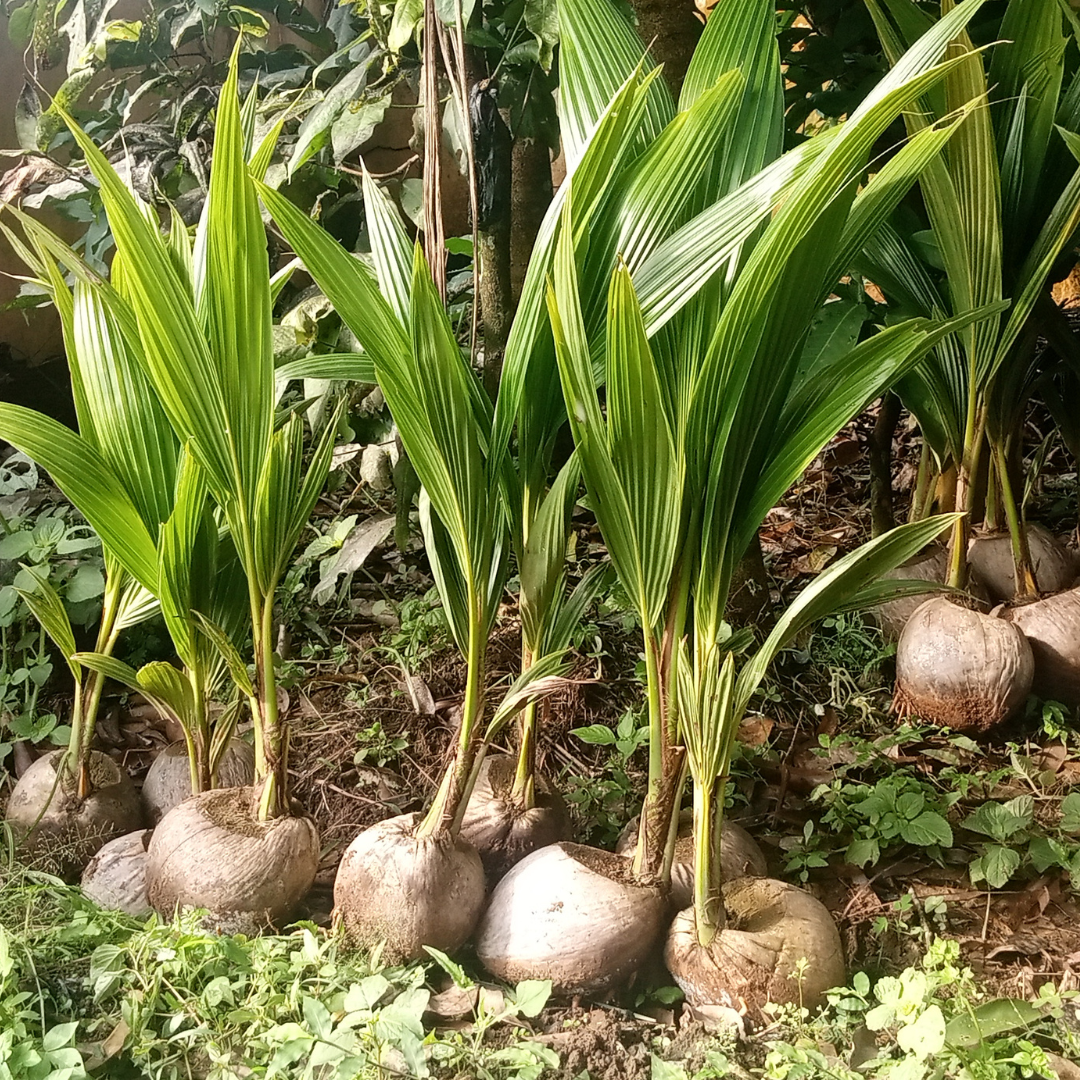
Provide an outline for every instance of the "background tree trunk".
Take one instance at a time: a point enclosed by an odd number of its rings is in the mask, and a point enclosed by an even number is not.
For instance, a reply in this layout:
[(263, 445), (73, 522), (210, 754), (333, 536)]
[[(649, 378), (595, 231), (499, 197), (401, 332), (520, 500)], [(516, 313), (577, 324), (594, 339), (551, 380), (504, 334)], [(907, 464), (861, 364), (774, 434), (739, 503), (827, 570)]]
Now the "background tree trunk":
[(892, 445), (901, 410), (901, 402), (896, 394), (889, 392), (883, 396), (878, 414), (868, 446), (870, 474), (870, 505), (873, 537), (881, 536), (895, 526), (892, 502)]
[(631, 0), (631, 5), (637, 19), (639, 35), (657, 63), (664, 65), (664, 77), (677, 98), (694, 50), (704, 26), (696, 14), (696, 8), (692, 0)]
[(498, 108), (496, 87), (488, 79), (471, 85), (469, 101), (477, 175), (477, 261), (479, 270), (478, 301), (483, 330), (483, 383), (493, 400), (497, 393), (503, 357), (512, 319), (511, 261), (512, 175), (512, 149), (511, 136)]
[(511, 272), (511, 305), (514, 310), (520, 295), (526, 271), (538, 231), (553, 196), (551, 157), (548, 147), (542, 140), (518, 138), (513, 145), (512, 158), (512, 175), (510, 256)]

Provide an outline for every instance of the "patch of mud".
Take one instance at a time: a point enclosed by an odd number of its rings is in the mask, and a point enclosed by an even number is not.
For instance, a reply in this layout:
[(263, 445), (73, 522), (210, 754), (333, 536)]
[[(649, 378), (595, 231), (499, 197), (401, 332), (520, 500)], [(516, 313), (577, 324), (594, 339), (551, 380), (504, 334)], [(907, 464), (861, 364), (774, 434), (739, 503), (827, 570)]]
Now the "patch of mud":
[(550, 1046), (560, 1055), (559, 1080), (573, 1080), (586, 1070), (591, 1080), (649, 1080), (651, 1072), (650, 1057), (652, 1040), (662, 1029), (654, 1025), (647, 1025), (631, 1017), (623, 1019), (616, 1012), (596, 1008), (589, 1010), (551, 1011), (552, 1024), (547, 1034), (538, 1037), (538, 1041)]

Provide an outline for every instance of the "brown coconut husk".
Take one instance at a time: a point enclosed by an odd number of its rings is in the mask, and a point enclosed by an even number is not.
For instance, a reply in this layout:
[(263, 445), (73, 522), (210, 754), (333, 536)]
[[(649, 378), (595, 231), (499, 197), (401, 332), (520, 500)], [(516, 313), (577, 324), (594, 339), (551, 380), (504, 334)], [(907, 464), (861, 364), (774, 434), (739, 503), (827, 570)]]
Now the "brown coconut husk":
[(533, 851), (568, 838), (570, 834), (570, 819), (564, 802), (559, 793), (541, 776), (535, 778), (535, 805), (528, 809), (522, 808), (512, 796), (517, 764), (511, 757), (489, 755), (483, 761), (461, 823), (460, 836), (477, 850), (481, 858), (489, 885), (501, 878), (512, 866)]
[(551, 979), (553, 992), (560, 995), (600, 994), (629, 981), (655, 950), (667, 918), (667, 899), (660, 889), (639, 884), (633, 877), (628, 859), (579, 844), (560, 843), (536, 851), (514, 866), (496, 887), (477, 934), (476, 949), (481, 963), (497, 978), (512, 983), (526, 979)]
[(147, 887), (151, 905), (166, 918), (181, 909), (206, 908), (210, 925), (222, 931), (250, 933), (289, 920), (313, 883), (320, 855), (317, 831), (308, 817), (281, 817), (260, 823), (251, 816), (258, 796), (254, 788), (229, 788), (193, 795), (164, 815), (152, 836), (147, 859)]
[[(142, 797), (149, 825), (155, 826), (166, 813), (192, 794), (189, 760), (186, 743), (182, 741), (171, 743), (154, 758), (143, 784)], [(222, 757), (218, 770), (216, 788), (251, 786), (254, 780), (254, 748), (242, 740), (232, 738)]]
[(693, 1005), (714, 1005), (760, 1016), (765, 1003), (796, 1004), (812, 1009), (823, 1003), (826, 991), (847, 981), (843, 952), (837, 927), (825, 906), (805, 891), (787, 883), (767, 878), (744, 878), (723, 885), (722, 895), (728, 923), (706, 948), (698, 944), (693, 908), (679, 912), (668, 934), (664, 961), (676, 982)]
[(82, 891), (101, 907), (122, 912), (140, 919), (152, 913), (146, 886), (146, 867), (151, 830), (143, 829), (121, 836), (104, 845), (91, 860), (82, 874), (81, 883)]
[[(969, 543), (968, 562), (971, 569), (984, 583), (994, 601), (1003, 602), (1012, 599), (1016, 592), (1015, 567), (1010, 534), (1006, 532), (975, 536)], [(1054, 593), (1069, 588), (1076, 578), (1078, 567), (1073, 553), (1048, 530), (1037, 524), (1028, 524), (1026, 530), (1033, 568), (1039, 591), (1046, 593)]]
[[(769, 871), (763, 851), (746, 829), (725, 817), (721, 826), (720, 865), (721, 880), (725, 882), (748, 876), (765, 876)], [(671, 870), (669, 905), (675, 911), (680, 911), (693, 904), (695, 853), (693, 839), (693, 817), (691, 811), (685, 810), (680, 813), (679, 828)], [(634, 817), (622, 831), (616, 843), (616, 854), (629, 858), (634, 857), (640, 818)]]
[(1045, 700), (1054, 700), (1070, 706), (1080, 705), (1080, 589), (1073, 588), (1009, 610), (1006, 616), (1027, 638), (1034, 656), (1034, 669), (1033, 693)]
[(107, 842), (143, 826), (142, 809), (137, 792), (128, 774), (106, 755), (97, 751), (90, 751), (88, 763), (92, 792), (79, 802), (70, 777), (57, 784), (57, 769), (65, 751), (53, 751), (36, 760), (14, 786), (5, 815), (18, 841), (20, 858), (75, 884), (92, 856)]
[(901, 717), (916, 716), (923, 720), (972, 734), (983, 734), (1018, 713), (1032, 687), (1035, 660), (1025, 636), (1015, 625), (993, 613), (987, 614), (962, 606), (946, 596), (925, 601), (910, 619), (897, 646), (894, 708)]
[(360, 833), (344, 853), (334, 884), (335, 917), (352, 943), (369, 948), (383, 942), (383, 960), (394, 964), (426, 957), (425, 944), (449, 953), (459, 949), (470, 936), (481, 914), (487, 892), (481, 856), (466, 842), (447, 833), (418, 838), (415, 834), (422, 815), (415, 813), (384, 820)]

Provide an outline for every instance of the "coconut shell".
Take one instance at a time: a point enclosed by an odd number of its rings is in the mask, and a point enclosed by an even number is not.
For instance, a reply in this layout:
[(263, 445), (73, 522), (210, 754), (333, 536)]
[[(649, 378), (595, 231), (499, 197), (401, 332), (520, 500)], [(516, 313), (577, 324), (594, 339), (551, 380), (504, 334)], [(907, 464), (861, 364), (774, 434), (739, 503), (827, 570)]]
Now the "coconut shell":
[[(892, 580), (916, 580), (929, 582), (944, 583), (948, 572), (948, 550), (940, 545), (933, 545), (892, 570), (885, 573), (882, 577)], [(928, 598), (923, 595), (896, 599), (869, 609), (868, 614), (879, 627), (887, 641), (897, 641), (913, 612)]]
[(515, 778), (516, 762), (510, 757), (488, 755), (483, 762), (461, 824), (460, 837), (475, 848), (480, 856), (490, 885), (499, 879), (516, 863), (533, 851), (568, 838), (570, 834), (570, 821), (563, 798), (541, 777), (537, 776), (535, 806), (526, 810), (516, 804), (511, 794)]
[(536, 851), (514, 866), (496, 887), (477, 934), (476, 949), (481, 963), (497, 978), (512, 983), (527, 979), (551, 979), (554, 992), (561, 995), (600, 994), (629, 981), (655, 950), (666, 921), (667, 903), (661, 890), (636, 883), (627, 860), (608, 852), (571, 843), (560, 843)]
[[(883, 574), (884, 579), (900, 581), (915, 580), (945, 584), (949, 567), (948, 549), (941, 545), (934, 544), (894, 569)], [(897, 642), (911, 616), (928, 599), (930, 594), (898, 598), (868, 609), (867, 614), (879, 627), (886, 642)], [(989, 602), (992, 597), (976, 571), (969, 572), (968, 593), (976, 599)]]
[(813, 1009), (823, 1002), (826, 991), (847, 982), (841, 941), (834, 920), (822, 903), (805, 891), (787, 883), (767, 878), (745, 878), (725, 884), (722, 891), (727, 924), (706, 948), (697, 943), (693, 908), (680, 912), (669, 931), (664, 959), (673, 977), (693, 1005), (713, 1005), (759, 1015), (766, 1002), (801, 1005)]
[(369, 948), (383, 942), (383, 960), (395, 964), (426, 957), (425, 944), (450, 954), (462, 946), (471, 935), (480, 916), (487, 894), (483, 866), (477, 851), (462, 839), (446, 835), (419, 838), (415, 835), (422, 816), (414, 813), (385, 820), (361, 832), (344, 852), (334, 884), (335, 917), (352, 943)]
[(147, 873), (148, 896), (154, 909), (168, 919), (179, 909), (206, 908), (210, 924), (224, 932), (250, 932), (289, 920), (313, 884), (320, 853), (317, 831), (309, 818), (280, 817), (262, 823), (253, 819), (256, 791), (252, 788), (228, 788), (194, 795), (166, 813), (155, 830), (148, 850)]
[[(720, 860), (722, 881), (726, 882), (747, 876), (765, 876), (768, 871), (765, 855), (747, 830), (726, 817), (722, 822)], [(684, 810), (680, 815), (679, 831), (672, 864), (669, 904), (673, 910), (680, 911), (693, 903), (695, 855), (694, 851), (692, 813)], [(634, 856), (640, 818), (634, 817), (623, 830), (616, 844), (616, 854), (629, 858)]]
[(1032, 691), (1041, 699), (1058, 701), (1071, 707), (1080, 705), (1080, 589), (1071, 589), (1013, 609), (1005, 616), (1024, 633), (1033, 652), (1035, 669)]
[[(1010, 536), (1007, 532), (974, 537), (970, 542), (968, 552), (969, 567), (985, 584), (993, 600), (997, 602), (1009, 601), (1015, 594), (1015, 569)], [(1027, 528), (1027, 537), (1038, 589), (1044, 593), (1053, 593), (1069, 588), (1077, 577), (1077, 564), (1073, 553), (1045, 528), (1031, 523)]]
[[(143, 784), (142, 796), (148, 822), (154, 827), (166, 813), (192, 794), (189, 761), (186, 743), (180, 740), (169, 745), (154, 758)], [(254, 749), (242, 740), (231, 739), (218, 768), (217, 788), (249, 786), (254, 782)]]
[(93, 791), (82, 803), (77, 800), (70, 780), (56, 784), (56, 770), (65, 751), (54, 751), (36, 760), (17, 782), (7, 805), (6, 817), (19, 843), (19, 857), (74, 884), (92, 856), (107, 842), (143, 826), (142, 809), (137, 792), (128, 774), (106, 755), (94, 750), (89, 755), (89, 767)]
[(148, 898), (146, 884), (147, 851), (152, 830), (138, 830), (115, 839), (104, 845), (91, 860), (83, 873), (81, 881), (82, 891), (101, 907), (118, 911), (139, 918), (149, 915), (153, 911)]
[(944, 596), (924, 602), (908, 622), (897, 646), (894, 707), (900, 716), (913, 715), (927, 721), (971, 734), (986, 732), (1018, 713), (1032, 687), (1034, 660), (1031, 647), (1022, 632), (1008, 620), (965, 608)]

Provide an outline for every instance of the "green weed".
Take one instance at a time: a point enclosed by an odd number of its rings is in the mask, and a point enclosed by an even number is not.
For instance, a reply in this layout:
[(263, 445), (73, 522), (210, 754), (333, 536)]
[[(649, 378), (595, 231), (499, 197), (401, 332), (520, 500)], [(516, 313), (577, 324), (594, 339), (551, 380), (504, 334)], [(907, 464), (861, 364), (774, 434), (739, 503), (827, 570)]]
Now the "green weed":
[(588, 745), (610, 747), (609, 759), (599, 775), (583, 775), (567, 774), (561, 780), (565, 798), (574, 815), (578, 832), (587, 842), (611, 848), (631, 815), (638, 798), (638, 788), (632, 776), (634, 755), (648, 742), (649, 732), (647, 720), (633, 709), (627, 709), (614, 728), (599, 723), (573, 729), (571, 733)]

